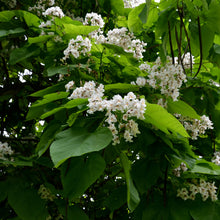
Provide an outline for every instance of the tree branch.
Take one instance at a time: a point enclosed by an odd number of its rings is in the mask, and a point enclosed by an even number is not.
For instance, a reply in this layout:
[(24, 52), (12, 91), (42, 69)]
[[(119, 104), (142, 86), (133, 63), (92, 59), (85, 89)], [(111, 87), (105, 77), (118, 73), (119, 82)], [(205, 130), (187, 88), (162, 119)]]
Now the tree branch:
[(169, 39), (170, 47), (172, 58), (172, 63), (174, 66), (175, 62), (174, 57), (174, 53), (172, 43), (171, 32), (170, 23), (168, 20), (168, 25), (169, 35)]
[(199, 37), (200, 51), (200, 62), (199, 67), (197, 71), (197, 72), (193, 78), (195, 78), (198, 74), (200, 71), (202, 64), (203, 55), (202, 40), (201, 31), (200, 18), (199, 17), (197, 18), (198, 24)]
[(181, 58), (181, 44), (178, 38), (178, 35), (176, 25), (175, 28), (175, 32), (176, 38), (178, 49), (178, 63), (181, 64), (184, 74), (186, 74), (185, 71), (184, 65), (183, 64), (183, 60)]

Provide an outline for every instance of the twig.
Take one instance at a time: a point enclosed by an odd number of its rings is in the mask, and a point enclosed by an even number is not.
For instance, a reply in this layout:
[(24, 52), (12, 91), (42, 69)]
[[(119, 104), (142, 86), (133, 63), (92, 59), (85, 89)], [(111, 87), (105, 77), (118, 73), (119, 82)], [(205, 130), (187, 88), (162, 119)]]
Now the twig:
[(174, 57), (174, 53), (172, 43), (171, 32), (170, 23), (168, 20), (168, 25), (169, 35), (169, 39), (170, 47), (172, 58), (172, 63), (174, 66), (175, 62)]
[(200, 18), (199, 17), (197, 18), (198, 24), (199, 37), (200, 49), (200, 62), (199, 67), (197, 71), (197, 72), (193, 78), (195, 78), (198, 74), (200, 71), (202, 65), (203, 53), (202, 42), (201, 29), (200, 22)]
[(65, 210), (65, 220), (68, 220), (68, 211), (69, 201), (67, 197), (66, 201)]
[(2, 140), (13, 141), (28, 141), (39, 142), (39, 140), (35, 138), (31, 138), (30, 136), (30, 138), (28, 137), (24, 138), (26, 137), (21, 138), (11, 137), (3, 137), (5, 136), (1, 137)]
[(176, 25), (175, 28), (175, 32), (176, 38), (178, 49), (178, 63), (181, 64), (184, 74), (186, 74), (185, 71), (184, 65), (183, 64), (183, 60), (181, 58), (181, 44), (178, 38), (178, 35)]
[(164, 207), (166, 207), (166, 197), (167, 183), (168, 169), (168, 164), (165, 171), (164, 182), (163, 194), (164, 198)]
[[(183, 17), (182, 14), (184, 14), (179, 12), (180, 19), (182, 23), (186, 36), (188, 44), (187, 45), (189, 49), (190, 55), (190, 64), (191, 76), (192, 74), (192, 57), (191, 48), (190, 39), (185, 25), (183, 21)], [(184, 55), (185, 57), (185, 53), (186, 53), (185, 51)]]

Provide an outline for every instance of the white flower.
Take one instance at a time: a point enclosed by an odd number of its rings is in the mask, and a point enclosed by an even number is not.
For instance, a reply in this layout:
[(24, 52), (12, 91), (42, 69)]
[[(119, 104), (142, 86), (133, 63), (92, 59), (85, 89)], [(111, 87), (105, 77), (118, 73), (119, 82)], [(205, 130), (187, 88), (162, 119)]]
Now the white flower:
[(85, 25), (98, 26), (101, 28), (103, 28), (105, 23), (104, 22), (101, 16), (102, 15), (96, 14), (98, 13), (90, 12), (92, 13), (87, 13), (85, 17), (85, 20), (83, 24)]
[(71, 81), (65, 85), (66, 91), (67, 92), (69, 92), (70, 89), (73, 89), (74, 83), (75, 85), (74, 81)]
[(148, 63), (144, 63), (139, 66), (140, 70), (149, 72), (150, 70), (151, 72), (151, 68), (150, 65), (146, 64)]
[(53, 7), (51, 7), (46, 10), (46, 11), (42, 13), (44, 16), (49, 16), (47, 15), (59, 17), (61, 18), (65, 16), (61, 8), (57, 6)]
[(90, 41), (89, 38), (82, 39), (84, 38), (80, 35), (78, 35), (76, 39), (71, 39), (69, 42), (68, 46), (64, 51), (64, 55), (63, 60), (66, 60), (70, 55), (71, 54), (76, 58), (78, 58), (82, 53), (84, 56), (91, 50), (91, 46), (92, 46)]
[(136, 81), (136, 84), (141, 87), (144, 87), (146, 84), (146, 79), (143, 77), (138, 77)]
[(118, 28), (108, 31), (106, 41), (106, 43), (113, 44), (121, 47), (127, 52), (133, 53), (133, 56), (138, 59), (144, 58), (143, 57), (142, 53), (146, 51), (145, 50), (144, 48), (147, 44), (140, 40), (135, 38), (134, 34), (129, 32), (127, 28), (124, 27), (119, 29)]
[[(177, 197), (180, 197), (185, 200), (188, 199), (195, 200), (196, 193), (197, 194), (201, 194), (203, 202), (204, 201), (205, 201), (210, 197), (212, 201), (216, 201), (218, 199), (216, 193), (218, 192), (216, 191), (217, 187), (216, 188), (215, 183), (208, 182), (204, 181), (206, 180), (200, 179), (200, 183), (196, 185), (191, 183), (186, 185), (187, 188), (178, 189), (177, 192)], [(188, 194), (188, 193), (191, 193), (189, 197)], [(187, 189), (188, 188), (190, 189)]]
[(7, 160), (7, 157), (4, 156), (9, 156), (13, 154), (14, 152), (8, 144), (8, 143), (5, 142), (5, 143), (0, 142), (0, 159), (3, 160)]
[(139, 6), (141, 4), (147, 2), (144, 0), (123, 0), (124, 2), (124, 8), (133, 8)]
[(189, 169), (187, 168), (185, 163), (181, 162), (180, 166), (176, 168), (173, 170), (173, 174), (178, 177), (180, 177), (181, 173), (185, 172)]
[(52, 201), (55, 201), (53, 200), (57, 197), (56, 196), (52, 194), (50, 190), (43, 185), (41, 185), (38, 191), (38, 194), (40, 194), (41, 199)]
[(179, 94), (179, 89), (182, 85), (182, 83), (187, 81), (186, 76), (183, 72), (182, 66), (177, 64), (175, 65), (172, 64), (171, 59), (170, 57), (167, 57), (167, 63), (163, 67), (160, 58), (158, 57), (155, 62), (155, 63), (156, 64), (151, 67), (147, 64), (145, 63), (139, 66), (140, 69), (149, 73), (148, 77), (147, 82), (152, 88), (156, 89), (160, 89), (161, 93), (168, 97), (168, 95), (172, 97), (174, 101), (177, 101)]
[(196, 140), (198, 136), (204, 134), (207, 129), (213, 129), (213, 125), (212, 121), (208, 117), (204, 115), (200, 117), (200, 120), (182, 116), (183, 115), (176, 115), (176, 116), (183, 125), (186, 130), (190, 131), (192, 139), (192, 140)]
[(177, 197), (179, 197), (183, 199), (183, 200), (187, 200), (189, 198), (188, 191), (186, 188), (181, 188), (183, 189), (178, 189), (177, 192)]
[(220, 165), (220, 151), (216, 152), (215, 152), (213, 157), (211, 161), (217, 165)]
[[(188, 52), (184, 55), (183, 55), (181, 59), (183, 59), (183, 62), (182, 60), (185, 69), (189, 69), (190, 67), (191, 62), (191, 58), (189, 57), (191, 57), (189, 52)], [(178, 57), (175, 57), (174, 60), (175, 60), (175, 64), (178, 64)], [(194, 63), (194, 56), (192, 56), (192, 66)]]
[[(88, 114), (92, 114), (98, 111), (106, 111), (105, 117), (106, 115), (105, 123), (107, 123), (110, 130), (111, 130), (113, 138), (113, 145), (119, 144), (120, 140), (118, 134), (123, 131), (125, 140), (129, 142), (134, 141), (131, 139), (141, 132), (138, 130), (138, 124), (132, 119), (129, 118), (134, 117), (140, 119), (144, 119), (144, 114), (146, 107), (146, 103), (144, 99), (138, 100), (133, 92), (129, 92), (123, 99), (120, 95), (114, 95), (112, 99), (108, 100), (102, 99), (104, 95), (104, 85), (100, 84), (96, 89), (96, 85), (94, 81), (90, 81), (85, 83), (83, 87), (76, 88), (72, 93), (68, 99), (84, 98), (88, 98), (89, 103), (88, 104), (89, 109), (87, 111)], [(121, 112), (122, 115), (119, 119), (116, 112)], [(69, 83), (71, 84), (65, 87), (69, 88), (73, 84)], [(122, 119), (125, 123), (121, 123)], [(115, 125), (118, 123), (118, 126)]]

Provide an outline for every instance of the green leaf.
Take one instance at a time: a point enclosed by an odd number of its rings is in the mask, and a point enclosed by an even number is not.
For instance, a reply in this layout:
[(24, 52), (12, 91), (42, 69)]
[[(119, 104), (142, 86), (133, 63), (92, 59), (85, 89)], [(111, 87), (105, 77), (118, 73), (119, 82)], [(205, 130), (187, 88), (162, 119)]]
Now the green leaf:
[(193, 219), (196, 220), (215, 220), (219, 218), (220, 214), (220, 206), (219, 201), (215, 202), (207, 201), (205, 202), (201, 201), (194, 204), (195, 203), (191, 203), (190, 209), (190, 213)]
[(88, 99), (79, 98), (77, 99), (71, 100), (64, 105), (65, 108), (73, 108), (79, 105), (86, 104), (88, 103)]
[(200, 160), (197, 160), (195, 165), (190, 171), (190, 172), (195, 173), (199, 173), (213, 175), (220, 175), (220, 167), (217, 165), (211, 162), (207, 161), (203, 159), (198, 159)]
[(189, 209), (185, 203), (185, 201), (181, 199), (177, 200), (176, 196), (175, 198), (170, 199), (168, 203), (169, 203), (170, 214), (170, 218), (168, 219), (177, 220), (175, 219), (182, 220), (192, 220), (191, 216), (189, 212)]
[(23, 166), (21, 167), (28, 166), (33, 166), (33, 165), (32, 161), (28, 160), (29, 159), (25, 160), (21, 158), (14, 158), (14, 159), (13, 161), (9, 160), (4, 160), (0, 162), (1, 163), (7, 165), (12, 165), (16, 167), (17, 166)]
[(63, 24), (64, 28), (64, 32), (65, 32), (64, 38), (67, 39), (75, 38), (79, 35), (83, 35), (85, 36), (92, 32), (93, 31), (98, 30), (99, 28), (99, 26), (91, 26), (79, 25), (67, 24)]
[(214, 48), (215, 53), (220, 54), (220, 45), (216, 44), (215, 43)]
[(64, 89), (65, 87), (66, 82), (61, 82), (63, 83), (56, 84), (52, 86), (46, 88), (42, 90), (36, 92), (30, 95), (30, 96), (35, 97), (42, 97), (48, 94), (55, 92), (59, 92), (59, 91)]
[(1, 11), (0, 14), (0, 22), (7, 22), (11, 20), (15, 15), (15, 11)]
[(66, 207), (63, 203), (61, 207), (60, 204), (58, 208), (60, 213), (64, 216), (66, 216), (66, 212), (67, 214), (67, 219), (70, 220), (89, 220), (88, 216), (85, 213), (78, 204), (76, 204)]
[[(73, 99), (75, 100), (71, 100), (64, 105), (53, 109), (47, 112), (40, 116), (42, 117), (39, 118), (44, 119), (45, 119), (45, 118), (50, 116), (66, 108), (67, 108), (67, 109), (76, 107), (80, 105), (88, 103), (88, 99)], [(83, 110), (83, 111), (87, 109), (86, 108), (84, 109)]]
[(19, 11), (22, 16), (23, 16), (25, 21), (27, 25), (27, 26), (32, 27), (32, 26), (37, 27), (39, 27), (40, 23), (41, 20), (35, 15), (32, 13), (25, 11)]
[(81, 157), (73, 158), (64, 165), (66, 166), (62, 166), (61, 171), (61, 175), (64, 191), (65, 196), (71, 199), (80, 197), (89, 187), (91, 185), (100, 177), (103, 172), (105, 168), (105, 161), (99, 154), (95, 153), (94, 154), (90, 154), (85, 158)]
[[(160, 165), (159, 161), (148, 160), (144, 159), (146, 160), (140, 160), (135, 162), (133, 168), (132, 166), (132, 171), (131, 173), (134, 181), (137, 187), (139, 192), (142, 193), (147, 192), (155, 183), (156, 185), (157, 180), (159, 177), (161, 173), (160, 169)], [(144, 173), (145, 175), (142, 174)]]
[(126, 203), (126, 198), (127, 200), (126, 195), (127, 191), (126, 186), (121, 186), (117, 188), (115, 188), (117, 189), (113, 188), (112, 189), (109, 193), (109, 195), (106, 199), (104, 203), (111, 211), (113, 211), (120, 208), (122, 205)]
[(0, 22), (7, 22), (11, 20), (14, 16), (21, 17), (23, 17), (25, 21), (28, 26), (33, 26), (38, 27), (40, 23), (40, 19), (35, 15), (29, 12), (21, 10), (15, 10), (11, 11), (4, 11), (0, 12)]
[(129, 14), (128, 17), (128, 27), (130, 32), (132, 32), (137, 33), (141, 31), (143, 26), (142, 22), (139, 16), (139, 15), (143, 10), (145, 6), (145, 4), (142, 4), (138, 6), (133, 9), (132, 10)]
[[(150, 7), (150, 8), (147, 18), (146, 23), (144, 23), (144, 28), (148, 27), (149, 28), (158, 20), (158, 16), (159, 10), (157, 7), (157, 5), (156, 7), (152, 1)], [(142, 22), (144, 21), (143, 19)]]
[(210, 6), (209, 4), (209, 9), (206, 15), (206, 20), (205, 20), (209, 27), (217, 33), (220, 34), (220, 13), (219, 15), (220, 6), (218, 1), (211, 1)]
[(185, 102), (180, 100), (176, 101), (175, 102), (170, 99), (168, 101), (168, 110), (169, 112), (174, 114), (175, 113), (182, 114), (180, 115), (191, 117), (189, 118), (200, 119), (200, 117), (196, 112), (190, 105)]
[(35, 119), (41, 116), (44, 112), (44, 108), (41, 106), (37, 106), (39, 107), (32, 107), (30, 108), (26, 117), (26, 120), (30, 120)]
[(140, 69), (134, 66), (129, 66), (131, 65), (127, 66), (124, 67), (122, 72), (124, 76), (124, 78), (129, 79), (129, 81), (133, 80), (133, 79), (138, 77), (141, 73)]
[(20, 27), (18, 27), (18, 28), (6, 30), (0, 30), (0, 37), (4, 37), (10, 35), (22, 33), (26, 32), (24, 31), (26, 30)]
[[(149, 5), (145, 4), (144, 7), (139, 15), (139, 17), (141, 20), (144, 25), (147, 21), (148, 16), (149, 12)], [(149, 0), (148, 1), (149, 3)]]
[(8, 190), (8, 185), (7, 181), (0, 181), (0, 190), (1, 188), (0, 193), (0, 202), (1, 202), (7, 198)]
[(30, 45), (32, 46), (26, 47), (18, 48), (12, 51), (10, 55), (9, 63), (12, 65), (13, 65), (17, 63), (33, 56), (35, 56), (39, 54), (40, 52), (40, 48), (35, 45)]
[[(69, 74), (69, 72), (75, 69), (79, 69), (79, 65), (65, 65), (67, 66), (63, 66), (53, 67), (55, 66), (50, 67), (47, 69), (48, 75), (48, 76), (52, 76), (59, 73), (60, 74)], [(81, 63), (80, 68), (84, 69), (82, 68), (88, 68), (88, 65), (82, 64)]]
[[(208, 26), (208, 24), (204, 24), (206, 25), (201, 26), (201, 35), (202, 43), (203, 59), (204, 59), (209, 55), (209, 51), (213, 45), (214, 38), (215, 34), (215, 31)], [(192, 54), (196, 56), (200, 54), (200, 50), (199, 39), (198, 25), (196, 23), (192, 23), (189, 25), (189, 29), (191, 33), (191, 40), (192, 50)]]
[(124, 153), (121, 153), (120, 156), (121, 164), (124, 170), (127, 186), (127, 198), (128, 208), (133, 212), (138, 205), (140, 201), (139, 195), (138, 192), (133, 183), (133, 181), (130, 175), (130, 171), (131, 167), (130, 162), (127, 157)]
[(59, 130), (61, 126), (59, 122), (53, 120), (53, 121), (50, 122), (45, 129), (40, 139), (40, 141), (37, 145), (36, 151), (40, 157), (41, 157), (48, 148), (54, 139), (54, 138), (56, 134)]
[(189, 136), (182, 124), (173, 116), (169, 113), (162, 107), (160, 105), (147, 103), (147, 105), (146, 110), (144, 115), (145, 117), (144, 121), (148, 123), (150, 123), (155, 126), (162, 131), (167, 134), (170, 134), (169, 130), (170, 131), (175, 134), (178, 133), (184, 137), (189, 137)]
[(73, 220), (89, 220), (89, 218), (85, 213), (79, 206), (75, 205), (70, 207), (69, 206), (68, 213), (68, 219)]
[(112, 10), (116, 13), (120, 15), (123, 15), (124, 13), (124, 4), (123, 0), (110, 0)]
[(106, 48), (107, 48), (111, 51), (119, 55), (127, 55), (132, 54), (132, 53), (124, 51), (125, 50), (121, 47), (113, 44), (103, 43), (102, 45)]
[(48, 103), (58, 100), (62, 99), (67, 98), (67, 96), (70, 94), (66, 92), (57, 92), (55, 93), (54, 93), (43, 96), (43, 99), (38, 101), (32, 105), (32, 107), (36, 107), (41, 106)]
[(84, 128), (80, 128), (75, 127), (68, 129), (57, 134), (55, 140), (52, 144), (50, 148), (50, 152), (53, 163), (54, 161), (55, 167), (57, 167), (61, 164), (67, 159), (71, 157), (81, 156), (81, 155), (92, 152), (101, 150), (102, 149), (109, 145), (112, 139), (112, 135), (109, 129), (104, 127), (95, 131), (96, 132), (90, 133)]
[(79, 114), (80, 113), (72, 113), (69, 117), (67, 121), (67, 122), (70, 128), (73, 124), (74, 124)]
[(45, 219), (49, 215), (46, 209), (46, 206), (45, 201), (42, 200), (36, 191), (30, 188), (25, 188), (25, 182), (22, 182), (16, 179), (13, 180), (15, 181), (11, 181), (10, 188), (8, 196), (8, 201), (10, 205), (14, 210), (19, 217), (23, 220), (40, 220)]
[(55, 108), (52, 110), (47, 112), (40, 116), (41, 119), (44, 119), (58, 112), (63, 109), (65, 108), (61, 106), (62, 107)]
[(49, 35), (41, 35), (37, 37), (29, 37), (28, 40), (29, 44), (40, 43), (45, 42), (49, 39), (53, 38), (55, 36)]
[(111, 84), (105, 85), (105, 91), (107, 92), (111, 91), (109, 92), (118, 93), (116, 94), (121, 93), (127, 93), (131, 91), (138, 91), (139, 89), (140, 88), (136, 85), (129, 84), (123, 83), (118, 83), (114, 84)]

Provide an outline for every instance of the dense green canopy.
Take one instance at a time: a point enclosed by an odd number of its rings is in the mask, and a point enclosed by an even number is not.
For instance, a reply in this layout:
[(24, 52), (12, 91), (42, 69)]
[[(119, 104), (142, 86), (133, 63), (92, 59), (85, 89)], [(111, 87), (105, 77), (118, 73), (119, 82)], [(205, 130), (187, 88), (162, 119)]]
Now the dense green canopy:
[(220, 179), (220, 32), (220, 0), (163, 0), (159, 2), (152, 0), (141, 1), (129, 0), (34, 0), (0, 0), (0, 187), (0, 220), (46, 220), (53, 219), (83, 220), (114, 219), (155, 220), (159, 219), (198, 220), (217, 219), (220, 215), (219, 189)]

